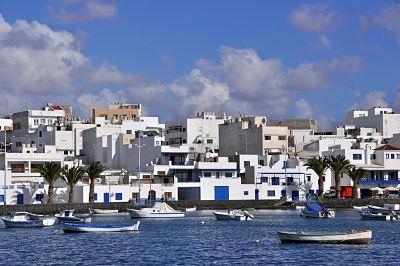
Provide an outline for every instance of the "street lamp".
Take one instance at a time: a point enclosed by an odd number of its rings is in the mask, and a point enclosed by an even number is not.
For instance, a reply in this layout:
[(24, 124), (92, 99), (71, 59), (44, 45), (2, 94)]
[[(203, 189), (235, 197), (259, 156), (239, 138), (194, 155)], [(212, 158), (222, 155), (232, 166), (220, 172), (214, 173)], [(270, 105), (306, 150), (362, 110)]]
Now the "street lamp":
[(138, 194), (139, 202), (140, 204), (141, 194), (141, 184), (140, 180), (141, 176), (140, 177), (141, 169), (141, 148), (145, 146), (145, 144), (141, 145), (141, 135), (142, 131), (138, 131), (138, 144), (135, 144), (136, 147), (138, 147), (138, 187), (139, 189)]

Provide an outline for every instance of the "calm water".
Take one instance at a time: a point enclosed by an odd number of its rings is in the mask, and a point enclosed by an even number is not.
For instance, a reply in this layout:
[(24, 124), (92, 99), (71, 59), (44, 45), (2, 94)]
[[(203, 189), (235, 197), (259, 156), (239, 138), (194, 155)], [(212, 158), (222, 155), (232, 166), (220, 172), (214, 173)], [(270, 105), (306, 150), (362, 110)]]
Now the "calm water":
[[(205, 264), (292, 264), (300, 265), (315, 264), (321, 265), (394, 264), (400, 264), (400, 222), (362, 221), (356, 212), (348, 211), (339, 211), (336, 219), (306, 219), (299, 217), (299, 212), (291, 211), (255, 211), (256, 220), (244, 222), (228, 221), (216, 221), (212, 219), (212, 211), (202, 211), (189, 214), (188, 218), (171, 220), (142, 220), (140, 232), (130, 233), (115, 233), (65, 234), (60, 231), (58, 225), (52, 228), (36, 229), (0, 229), (0, 237), (2, 241), (0, 249), (0, 263), (9, 265), (22, 264), (94, 264), (98, 265), (111, 264), (147, 265), (178, 264), (182, 265)], [(351, 246), (280, 244), (275, 233), (278, 229), (311, 231), (338, 231), (369, 228), (373, 230), (373, 243), (369, 246)], [(111, 217), (96, 217), (93, 223), (114, 223), (127, 225), (133, 223), (127, 214)], [(254, 240), (261, 240), (258, 245)], [(200, 221), (205, 221), (204, 226)]]

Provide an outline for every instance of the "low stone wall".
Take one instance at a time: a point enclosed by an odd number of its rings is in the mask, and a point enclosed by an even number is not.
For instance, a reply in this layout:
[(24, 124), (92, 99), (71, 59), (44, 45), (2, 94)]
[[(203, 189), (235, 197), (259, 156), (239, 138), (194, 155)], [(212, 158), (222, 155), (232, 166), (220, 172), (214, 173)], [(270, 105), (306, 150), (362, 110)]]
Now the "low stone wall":
[(383, 207), (384, 204), (400, 204), (400, 199), (355, 199), (349, 198), (347, 199), (325, 199), (321, 201), (319, 201), (320, 204), (327, 208), (352, 208), (355, 206), (362, 206), (371, 205)]
[(168, 203), (174, 208), (177, 209), (183, 209), (195, 206), (200, 210), (211, 210), (232, 209), (250, 208), (259, 209), (278, 209), (285, 208), (285, 206), (280, 205), (281, 201), (279, 200), (238, 200), (222, 201), (205, 200), (201, 201), (173, 201)]

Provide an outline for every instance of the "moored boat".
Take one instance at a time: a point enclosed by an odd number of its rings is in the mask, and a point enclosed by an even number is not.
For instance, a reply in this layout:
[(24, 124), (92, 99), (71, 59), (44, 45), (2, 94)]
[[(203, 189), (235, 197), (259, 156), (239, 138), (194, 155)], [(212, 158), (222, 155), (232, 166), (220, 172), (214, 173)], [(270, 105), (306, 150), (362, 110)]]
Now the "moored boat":
[(42, 227), (49, 227), (55, 224), (56, 220), (55, 218), (42, 215), (38, 215), (26, 212), (15, 212), (10, 216), (6, 217), (2, 217), (2, 220), (5, 226), (5, 227), (12, 228), (21, 228)]
[(118, 210), (114, 209), (93, 209), (93, 213), (96, 214), (104, 214), (102, 215), (110, 214), (114, 214), (118, 213)]
[(64, 232), (67, 233), (77, 233), (82, 232), (80, 233), (97, 232), (125, 232), (138, 231), (139, 229), (140, 221), (139, 221), (133, 225), (129, 226), (125, 226), (105, 225), (81, 224), (65, 223), (61, 223), (61, 227)]
[(217, 220), (241, 220), (239, 221), (248, 220), (253, 220), (254, 218), (254, 216), (248, 212), (246, 211), (238, 211), (230, 210), (226, 212), (213, 212), (214, 215)]
[(54, 216), (61, 222), (72, 223), (91, 223), (92, 219), (92, 214), (75, 215), (74, 214), (74, 210), (65, 210)]
[(370, 205), (368, 205), (368, 211), (373, 214), (378, 214), (389, 215), (394, 213), (399, 214), (400, 214), (400, 211), (392, 208), (387, 207), (382, 207)]
[(302, 217), (313, 218), (334, 218), (335, 216), (335, 211), (326, 209), (315, 203), (309, 203), (302, 209), (301, 210), (301, 215)]
[(185, 213), (181, 211), (178, 211), (169, 206), (167, 203), (163, 202), (155, 202), (153, 206), (152, 207), (148, 207), (142, 208), (138, 210), (134, 209), (127, 209), (132, 219), (133, 218), (183, 218), (185, 215)]
[(306, 233), (301, 231), (299, 232), (290, 232), (278, 231), (277, 234), (279, 238), (282, 243), (306, 243), (329, 244), (355, 244), (359, 245), (371, 243), (372, 233), (371, 229), (364, 231), (355, 231), (335, 233)]
[(367, 210), (365, 211), (360, 212), (361, 219), (366, 220), (371, 220), (390, 221), (394, 221), (399, 219), (398, 215), (393, 213), (391, 214), (386, 214), (378, 213), (376, 214), (371, 212)]
[(368, 208), (368, 206), (353, 206), (353, 209), (360, 212), (361, 211), (367, 210)]
[(186, 207), (185, 212), (193, 212), (197, 211), (197, 207), (195, 206), (191, 208), (187, 208)]

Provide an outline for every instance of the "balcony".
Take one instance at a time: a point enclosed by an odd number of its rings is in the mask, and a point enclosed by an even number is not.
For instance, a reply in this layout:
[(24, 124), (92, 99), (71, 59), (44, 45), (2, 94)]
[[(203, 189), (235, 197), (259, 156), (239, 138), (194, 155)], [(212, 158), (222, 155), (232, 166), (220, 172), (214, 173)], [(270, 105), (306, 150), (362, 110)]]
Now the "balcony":
[(181, 183), (188, 183), (192, 182), (196, 183), (200, 182), (200, 177), (178, 177), (178, 182)]

